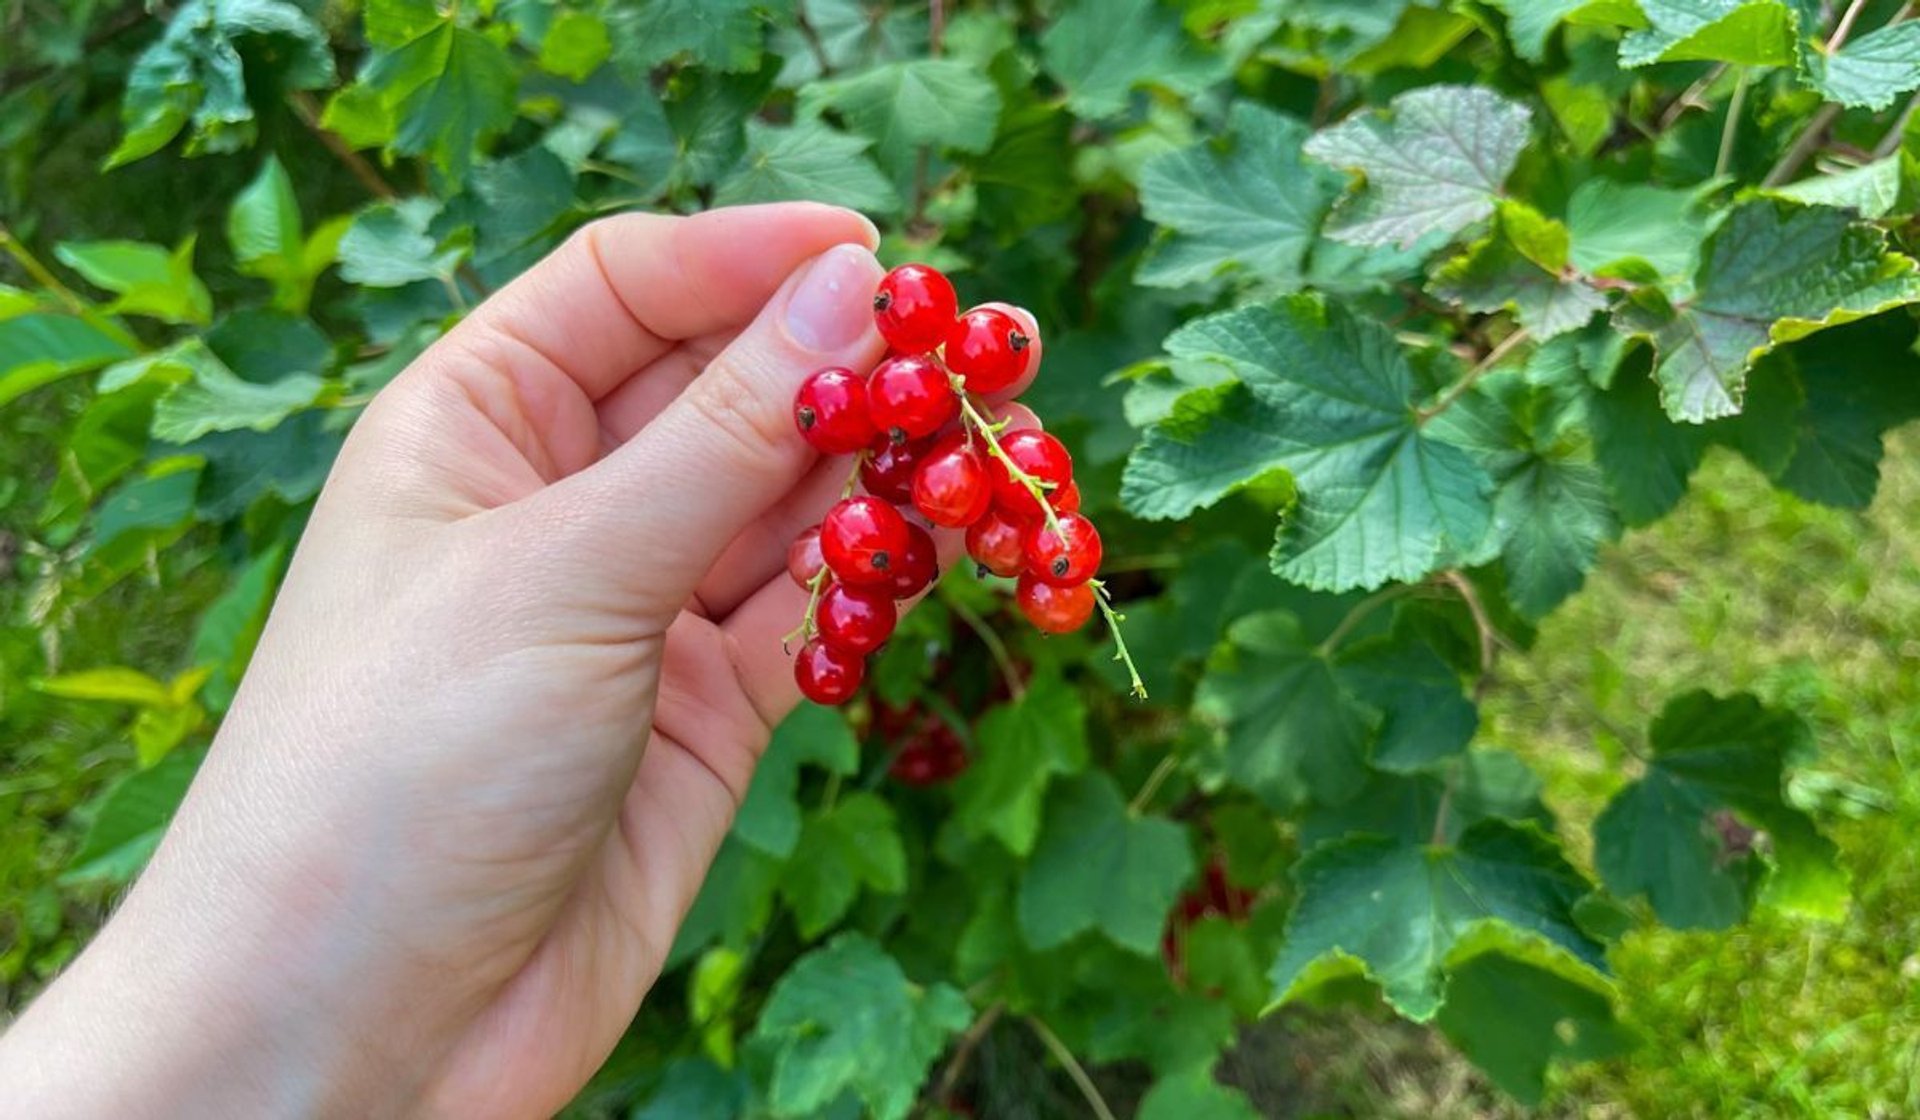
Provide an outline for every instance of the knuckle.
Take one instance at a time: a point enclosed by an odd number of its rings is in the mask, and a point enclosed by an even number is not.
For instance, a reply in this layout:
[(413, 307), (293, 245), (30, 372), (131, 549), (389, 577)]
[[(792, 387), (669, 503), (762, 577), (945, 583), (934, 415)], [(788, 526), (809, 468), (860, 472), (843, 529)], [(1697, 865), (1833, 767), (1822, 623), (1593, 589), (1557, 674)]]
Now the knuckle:
[(697, 379), (689, 400), (702, 422), (712, 430), (729, 438), (751, 454), (764, 455), (785, 445), (792, 422), (786, 408), (770, 399), (768, 394), (760, 391), (749, 371), (724, 359), (715, 362)]

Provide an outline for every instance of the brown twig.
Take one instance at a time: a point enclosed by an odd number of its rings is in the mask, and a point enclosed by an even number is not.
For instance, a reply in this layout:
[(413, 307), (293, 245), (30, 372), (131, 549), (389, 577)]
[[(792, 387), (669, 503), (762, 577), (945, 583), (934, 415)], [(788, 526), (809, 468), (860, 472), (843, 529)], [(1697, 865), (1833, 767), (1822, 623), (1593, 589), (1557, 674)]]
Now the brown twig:
[[(1809, 121), (1793, 144), (1762, 180), (1762, 188), (1777, 187), (1793, 178), (1822, 145), (1828, 130), (1843, 110), (1839, 105), (1829, 103), (1822, 106)], [(1864, 0), (1853, 0), (1833, 34), (1822, 48), (1824, 53), (1833, 54), (1843, 46)], [(1898, 9), (1885, 26), (1890, 27), (1908, 18), (1914, 5), (1910, 2)]]
[(983, 1012), (960, 1038), (934, 1090), (932, 1101), (943, 1106), (949, 1100), (967, 1063), (979, 1045), (1005, 1011), (1005, 1004), (996, 1002)]
[(369, 192), (382, 199), (392, 200), (399, 197), (398, 193), (375, 168), (337, 133), (325, 127), (321, 122), (321, 112), (315, 99), (307, 91), (296, 91), (289, 95), (289, 102), (297, 117)]
[(1493, 625), (1477, 592), (1470, 580), (1457, 570), (1450, 569), (1440, 574), (1440, 579), (1458, 593), (1468, 609), (1476, 629), (1479, 651), (1480, 677), (1475, 686), (1473, 699), (1477, 705), (1490, 687), (1502, 639), (1498, 629)]
[(1116, 1120), (1115, 1115), (1085, 1069), (1055, 1033), (1041, 1020), (1033, 1016), (1028, 1016), (1026, 1021), (1055, 1059), (1059, 1061), (1094, 1113), (1098, 1120)]
[(1529, 332), (1523, 327), (1510, 334), (1499, 343), (1472, 369), (1451, 387), (1432, 405), (1416, 411), (1416, 424), (1422, 426), (1454, 404), (1483, 376), (1497, 365), (1507, 354), (1530, 338)]

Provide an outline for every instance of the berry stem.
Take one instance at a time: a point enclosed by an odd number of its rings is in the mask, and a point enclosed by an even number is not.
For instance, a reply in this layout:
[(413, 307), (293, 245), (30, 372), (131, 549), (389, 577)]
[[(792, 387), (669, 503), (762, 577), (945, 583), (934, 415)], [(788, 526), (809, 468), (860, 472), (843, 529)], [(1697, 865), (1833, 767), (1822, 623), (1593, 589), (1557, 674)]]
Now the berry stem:
[(1115, 660), (1123, 663), (1129, 673), (1131, 694), (1142, 700), (1148, 699), (1148, 692), (1126, 645), (1120, 624), (1125, 617), (1114, 609), (1103, 581), (1097, 579), (1088, 581), (1095, 593), (1095, 601), (1107, 622), (1116, 647)]
[[(829, 572), (824, 563), (808, 583), (809, 597), (800, 623), (792, 630), (782, 637), (782, 651), (791, 653), (791, 644), (797, 639), (803, 642), (812, 638), (817, 632), (816, 616), (819, 603), (828, 581)], [(840, 495), (841, 501), (851, 497), (858, 485), (861, 465), (866, 461), (869, 453), (863, 452), (855, 458), (854, 467)]]
[(1049, 485), (1034, 478), (1015, 463), (1002, 449), (997, 438), (997, 431), (1001, 426), (988, 421), (978, 410), (964, 388), (964, 379), (955, 376), (952, 380), (966, 426), (982, 438), (991, 456), (999, 460), (1006, 468), (1010, 476), (1028, 490), (1041, 510), (1050, 530), (1061, 540), (1065, 539), (1055, 510), (1048, 498)]

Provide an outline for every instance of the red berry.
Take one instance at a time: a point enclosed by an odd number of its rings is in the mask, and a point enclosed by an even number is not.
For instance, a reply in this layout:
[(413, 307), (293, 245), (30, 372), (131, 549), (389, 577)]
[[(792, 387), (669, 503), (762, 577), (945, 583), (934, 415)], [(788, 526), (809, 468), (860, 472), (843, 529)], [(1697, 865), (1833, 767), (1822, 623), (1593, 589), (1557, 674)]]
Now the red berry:
[(1050, 634), (1064, 634), (1078, 629), (1086, 623), (1095, 609), (1095, 593), (1090, 584), (1083, 583), (1072, 587), (1061, 587), (1042, 582), (1029, 573), (1020, 576), (1016, 590), (1016, 602), (1020, 610), (1037, 629)]
[(919, 355), (889, 357), (876, 368), (868, 381), (868, 395), (871, 419), (876, 429), (898, 441), (905, 438), (930, 436), (958, 416), (959, 403), (943, 370), (930, 358)]
[(897, 600), (909, 599), (918, 594), (933, 582), (938, 573), (938, 562), (935, 542), (929, 533), (918, 525), (908, 523), (909, 541), (902, 562), (896, 566), (892, 583), (892, 595)]
[(877, 330), (893, 351), (909, 354), (925, 354), (942, 345), (958, 311), (957, 298), (951, 282), (938, 270), (923, 264), (907, 264), (893, 269), (882, 280), (873, 301)]
[(860, 655), (834, 648), (815, 638), (804, 645), (795, 659), (795, 678), (802, 694), (813, 702), (829, 706), (843, 704), (853, 696), (865, 675), (865, 661)]
[(825, 565), (820, 545), (820, 528), (816, 525), (803, 530), (790, 545), (787, 561), (790, 576), (801, 588), (811, 588), (813, 580)]
[(1067, 483), (1050, 493), (1049, 502), (1058, 513), (1069, 513), (1078, 512), (1081, 507), (1081, 494), (1076, 482), (1070, 479)]
[(941, 779), (942, 762), (931, 746), (917, 742), (905, 745), (890, 765), (889, 772), (892, 777), (906, 785), (920, 787), (938, 784)]
[(908, 544), (907, 524), (894, 507), (880, 498), (856, 496), (839, 501), (828, 513), (821, 524), (821, 548), (826, 565), (840, 582), (856, 586), (888, 585), (892, 581), (892, 566), (903, 557)]
[(995, 308), (978, 307), (968, 311), (952, 324), (946, 336), (944, 355), (947, 368), (965, 379), (969, 392), (993, 393), (1011, 386), (1025, 370), (1027, 346), (1032, 342), (1013, 317)]
[(801, 386), (795, 400), (794, 413), (797, 426), (809, 444), (825, 454), (847, 454), (865, 448), (877, 434), (871, 417), (866, 383), (851, 371), (840, 367), (826, 367), (812, 374)]
[(933, 445), (932, 440), (911, 440), (898, 444), (883, 436), (876, 443), (860, 464), (861, 483), (869, 493), (896, 505), (905, 505), (911, 503), (913, 474), (917, 465)]
[(1083, 583), (1097, 574), (1102, 557), (1102, 543), (1094, 523), (1079, 513), (1068, 513), (1057, 517), (1058, 531), (1045, 519), (1034, 522), (1026, 534), (1024, 545), (1028, 571), (1041, 581), (1059, 586), (1070, 586)]
[(1026, 524), (994, 505), (983, 516), (968, 527), (965, 540), (969, 556), (986, 571), (1002, 577), (1015, 577), (1026, 569), (1025, 545)]
[(858, 588), (837, 583), (827, 588), (819, 600), (816, 615), (819, 639), (832, 648), (860, 655), (868, 654), (879, 648), (891, 635), (897, 622), (897, 612), (888, 590), (881, 588)]
[(992, 499), (986, 456), (972, 445), (967, 436), (952, 434), (938, 442), (916, 468), (913, 484), (914, 507), (935, 524), (947, 527), (968, 526), (986, 512)]
[[(1000, 437), (1000, 448), (1022, 471), (1044, 485), (1052, 484), (1049, 493), (1060, 493), (1072, 480), (1072, 461), (1069, 453), (1059, 440), (1039, 429), (1019, 429)], [(996, 457), (989, 460), (995, 504), (1021, 517), (1031, 519), (1042, 517), (1041, 508), (1026, 487), (1012, 477), (1005, 464)]]

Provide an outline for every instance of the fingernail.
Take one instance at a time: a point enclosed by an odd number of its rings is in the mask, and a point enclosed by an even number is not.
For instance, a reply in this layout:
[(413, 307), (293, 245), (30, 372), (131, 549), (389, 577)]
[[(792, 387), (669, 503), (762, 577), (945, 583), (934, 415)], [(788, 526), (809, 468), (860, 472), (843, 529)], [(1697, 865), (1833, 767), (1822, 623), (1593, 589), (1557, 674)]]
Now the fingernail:
[(856, 343), (866, 331), (873, 329), (872, 294), (881, 273), (872, 252), (858, 245), (844, 244), (829, 250), (812, 261), (787, 302), (786, 327), (795, 344), (816, 352), (840, 351)]

